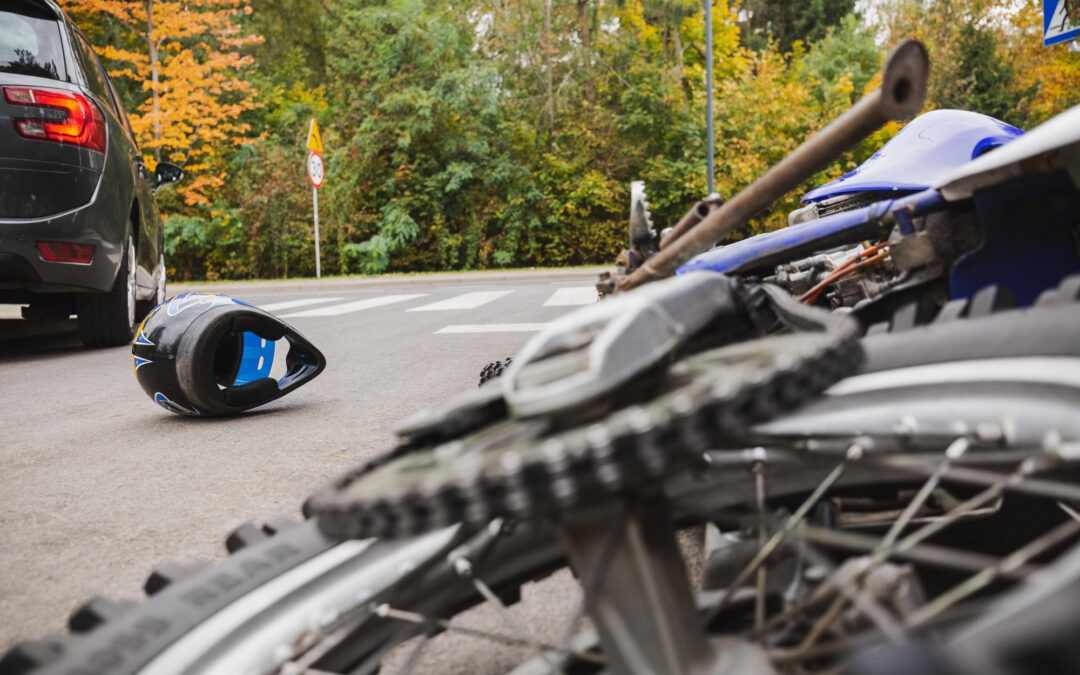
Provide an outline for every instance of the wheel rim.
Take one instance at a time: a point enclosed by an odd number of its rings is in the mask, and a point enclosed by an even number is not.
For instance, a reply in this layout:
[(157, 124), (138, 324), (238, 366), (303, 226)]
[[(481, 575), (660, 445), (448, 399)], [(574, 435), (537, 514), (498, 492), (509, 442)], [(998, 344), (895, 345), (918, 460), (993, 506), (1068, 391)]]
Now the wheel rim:
[(136, 265), (135, 246), (130, 238), (127, 247), (128, 269), (126, 286), (127, 312), (128, 326), (134, 326), (136, 314), (136, 274), (137, 270)]
[(166, 278), (165, 259), (163, 253), (159, 259), (159, 273), (155, 291), (155, 306), (165, 301)]
[[(762, 665), (758, 671), (747, 667), (737, 672), (773, 672), (830, 659), (846, 663), (846, 654), (927, 631), (961, 631), (990, 582), (1023, 582), (1050, 560), (1040, 555), (1064, 546), (1080, 556), (1080, 516), (1069, 504), (1080, 503), (1080, 490), (1071, 476), (1077, 461), (1061, 439), (1073, 436), (1067, 431), (1049, 435), (1041, 445), (976, 416), (962, 426), (979, 431), (920, 437), (914, 431), (891, 431), (880, 437), (855, 436), (807, 453), (778, 440), (767, 451), (717, 450), (710, 453), (708, 476), (672, 482), (665, 490), (676, 512), (708, 516), (729, 524), (729, 532), (744, 531), (745, 550), (730, 559), (740, 561), (697, 598), (712, 644)], [(416, 578), (391, 588), (361, 582), (367, 594), (353, 609), (337, 609), (338, 623), (331, 622), (313, 641), (328, 640), (319, 651), (305, 646), (284, 659), (288, 667), (309, 666), (338, 645), (357, 649), (347, 669), (362, 661), (372, 673), (375, 663), (406, 639), (435, 625), (492, 642), (529, 646), (537, 655), (514, 674), (550, 672), (552, 655), (572, 666), (595, 664), (592, 659), (611, 655), (589, 651), (597, 639), (545, 642), (509, 619), (493, 631), (453, 617), (462, 604), (434, 600), (435, 589), (448, 590), (454, 577), (447, 571), (445, 577)], [(476, 543), (459, 544), (459, 556), (437, 555), (460, 579), (455, 583), (483, 588), (476, 600), (489, 603), (500, 617), (506, 614), (502, 603), (492, 591), (508, 579), (541, 579), (542, 563), (519, 576), (497, 568), (517, 557)], [(1009, 513), (1012, 502), (1027, 510), (1033, 530), (999, 551), (989, 553), (927, 538), (963, 521), (976, 528), (981, 519)], [(854, 507), (851, 515), (881, 514), (877, 537), (850, 531), (854, 525), (844, 524), (848, 509), (833, 501), (862, 486), (865, 494), (877, 493), (874, 484), (895, 484), (902, 473), (904, 513)], [(427, 637), (409, 651), (401, 650), (387, 660), (396, 672), (414, 672)], [(905, 588), (922, 588), (921, 573), (930, 569), (951, 571), (956, 577), (938, 577), (934, 594), (900, 593)], [(994, 619), (1009, 617), (1010, 599), (1026, 591), (1023, 584), (987, 595), (1000, 608)], [(588, 588), (605, 575), (606, 567), (578, 567), (582, 585)], [(888, 594), (862, 594), (876, 570), (875, 584), (889, 577)], [(377, 627), (390, 631), (393, 625), (415, 628), (379, 642)], [(852, 552), (835, 558), (820, 555), (822, 545)], [(904, 447), (886, 451), (892, 432), (903, 436)], [(536, 539), (536, 555), (559, 544)], [(959, 487), (968, 489), (934, 498), (943, 486)], [(337, 666), (328, 659), (314, 667), (334, 673)], [(814, 506), (827, 503), (832, 516), (817, 515)], [(580, 611), (564, 634), (570, 636), (583, 615)], [(708, 504), (694, 496), (699, 489), (709, 494)], [(918, 563), (914, 576), (905, 570), (908, 563)], [(514, 537), (512, 528), (491, 537)], [(780, 597), (794, 588), (798, 578), (798, 595)], [(1047, 509), (1029, 510), (1033, 499)], [(786, 572), (782, 562), (785, 557), (794, 561)], [(300, 630), (311, 631), (308, 618)], [(927, 428), (916, 420), (911, 429)]]

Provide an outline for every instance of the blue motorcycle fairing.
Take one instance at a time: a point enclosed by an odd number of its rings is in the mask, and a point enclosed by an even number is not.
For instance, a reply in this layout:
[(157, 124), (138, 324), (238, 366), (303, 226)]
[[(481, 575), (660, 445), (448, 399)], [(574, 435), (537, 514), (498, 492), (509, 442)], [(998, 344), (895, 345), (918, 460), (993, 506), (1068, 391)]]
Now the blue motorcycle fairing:
[(939, 110), (926, 113), (914, 119), (860, 166), (840, 178), (812, 190), (803, 197), (802, 202), (816, 202), (845, 194), (869, 191), (921, 191), (929, 188), (953, 171), (989, 150), (1000, 146), (1022, 135), (1024, 131), (991, 117), (973, 112), (957, 110)]
[(1080, 251), (1076, 240), (1080, 230), (1080, 192), (1066, 170), (1023, 176), (974, 191), (974, 199), (984, 231), (984, 242), (957, 260), (949, 276), (950, 298), (970, 298), (980, 289), (992, 284), (1004, 286), (1013, 292), (1018, 306), (1029, 306), (1044, 290), (1055, 287), (1064, 279), (1080, 271)]
[(907, 197), (883, 200), (869, 205), (759, 235), (708, 251), (693, 258), (677, 270), (676, 275), (696, 270), (706, 270), (723, 273), (736, 273), (762, 269), (835, 247), (857, 243), (864, 240), (887, 237), (894, 221), (899, 222), (903, 231), (911, 218), (938, 210), (947, 204), (938, 191), (928, 190)]

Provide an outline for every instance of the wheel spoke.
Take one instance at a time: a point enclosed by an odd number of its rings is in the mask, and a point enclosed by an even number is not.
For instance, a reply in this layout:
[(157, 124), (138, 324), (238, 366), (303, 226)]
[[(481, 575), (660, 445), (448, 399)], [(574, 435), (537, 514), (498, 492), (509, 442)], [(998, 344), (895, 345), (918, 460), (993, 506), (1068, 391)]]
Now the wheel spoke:
[[(1039, 463), (1034, 461), (1030, 456), (1025, 461), (1028, 465), (1023, 471), (1023, 478), (1015, 478), (1015, 474), (1005, 474), (969, 467), (951, 466), (945, 473), (944, 479), (957, 482), (988, 486), (995, 486), (1004, 483), (1003, 487), (1010, 491), (1038, 497), (1075, 501), (1080, 501), (1080, 486), (1061, 483), (1029, 477), (1038, 469)], [(898, 455), (889, 457), (879, 457), (872, 459), (876, 464), (916, 473), (933, 474), (937, 469), (936, 465), (921, 458)]]
[(601, 665), (605, 663), (604, 657), (596, 654), (574, 650), (562, 650), (558, 647), (538, 640), (526, 639), (517, 636), (494, 632), (452, 622), (445, 619), (428, 618), (421, 614), (409, 611), (392, 608), (387, 604), (377, 605), (374, 611), (378, 616), (426, 626), (436, 626), (446, 631), (459, 633), (511, 646), (521, 646), (568, 654), (580, 660)]
[(555, 663), (547, 653), (548, 648), (538, 642), (533, 632), (513, 615), (499, 597), (493, 592), (491, 588), (478, 577), (473, 575), (473, 567), (470, 561), (461, 554), (452, 558), (453, 569), (461, 576), (469, 578), (474, 586), (487, 603), (492, 606), (498, 616), (517, 636), (518, 640), (532, 648), (538, 656), (548, 664), (553, 672), (562, 674), (561, 668)]
[(788, 519), (780, 529), (760, 548), (758, 553), (737, 576), (728, 588), (718, 604), (710, 613), (709, 621), (726, 608), (731, 601), (736, 590), (741, 587), (767, 558), (777, 549), (787, 536), (805, 517), (810, 510), (843, 474), (849, 462), (861, 458), (863, 453), (863, 447), (857, 443), (849, 448), (846, 458), (836, 466)]
[(515, 617), (493, 591), (481, 579), (473, 577), (472, 581), (474, 585), (481, 594), (506, 624), (527, 642), (535, 650), (536, 654), (550, 666), (552, 672), (563, 675), (562, 670), (555, 661), (551, 659), (544, 646), (539, 643), (530, 629)]
[[(894, 551), (892, 557), (910, 561), (968, 572), (977, 572), (1000, 563), (1000, 558), (983, 554), (931, 544), (920, 543), (901, 551)], [(856, 533), (816, 527), (804, 523), (793, 531), (793, 536), (823, 545), (870, 553), (878, 549), (880, 542), (874, 537)], [(1039, 567), (1023, 565), (1004, 574), (1007, 577), (1020, 580), (1037, 571)]]
[[(893, 617), (891, 613), (870, 594), (862, 592), (856, 580), (866, 574), (867, 568), (863, 567), (855, 574), (850, 574), (841, 568), (835, 568), (831, 577), (834, 583), (834, 588), (840, 592), (842, 596), (874, 623), (889, 640), (896, 644), (902, 644), (907, 641), (901, 626)], [(809, 543), (804, 542), (804, 551), (815, 564), (828, 568), (832, 565), (830, 559)]]
[(410, 675), (414, 671), (416, 666), (419, 662), (425, 647), (430, 639), (429, 635), (423, 634), (410, 652), (398, 675)]
[[(1012, 474), (1000, 475), (995, 473), (997, 480), (987, 488), (953, 508), (944, 515), (887, 547), (878, 548), (866, 562), (860, 574), (866, 574), (898, 553), (906, 553), (917, 545), (950, 525), (962, 516), (1001, 496), (1007, 486), (1013, 486), (1021, 483), (1035, 468), (1035, 463), (1024, 460)], [(835, 590), (843, 590), (841, 583), (851, 583), (848, 579), (844, 578), (841, 570), (837, 570), (831, 577), (827, 578), (809, 598), (786, 609), (766, 621), (765, 630), (773, 627), (831, 596)], [(760, 638), (762, 631), (755, 631), (754, 636)]]
[(1071, 518), (1002, 559), (997, 565), (979, 572), (923, 606), (909, 616), (906, 623), (910, 627), (917, 626), (986, 586), (1006, 572), (1011, 571), (1051, 548), (1075, 536), (1080, 530), (1080, 521)]
[[(765, 509), (764, 465), (757, 463), (754, 467), (756, 502), (759, 518), (759, 547), (764, 549), (767, 539), (767, 515)], [(755, 610), (754, 621), (755, 629), (759, 629), (764, 625), (766, 608), (767, 572), (766, 567), (762, 566), (757, 569)]]
[(800, 651), (808, 649), (813, 646), (824, 631), (835, 619), (846, 604), (846, 599), (842, 596), (837, 596), (833, 602), (816, 622), (800, 644), (798, 648)]
[(890, 547), (930, 496), (950, 467), (952, 459), (956, 459), (962, 456), (971, 445), (967, 438), (961, 437), (952, 442), (945, 451), (945, 458), (930, 476), (896, 521), (892, 525), (875, 550), (880, 550)]

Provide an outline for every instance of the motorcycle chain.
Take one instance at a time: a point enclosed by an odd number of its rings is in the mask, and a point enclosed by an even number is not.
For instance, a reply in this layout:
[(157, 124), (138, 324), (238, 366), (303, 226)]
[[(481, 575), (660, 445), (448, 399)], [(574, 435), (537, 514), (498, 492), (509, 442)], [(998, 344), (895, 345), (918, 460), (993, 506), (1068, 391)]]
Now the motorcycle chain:
[(620, 408), (597, 420), (577, 423), (554, 419), (497, 419), (454, 440), (408, 443), (343, 477), (307, 501), (304, 513), (318, 518), (321, 531), (338, 539), (408, 537), (460, 522), (482, 525), (497, 517), (533, 518), (653, 483), (700, 460), (705, 451), (737, 440), (749, 427), (804, 404), (859, 367), (862, 357), (857, 325), (850, 318), (798, 305), (779, 289), (769, 291), (777, 317), (790, 326), (819, 331), (777, 335), (700, 352), (671, 364), (656, 383), (640, 385), (653, 394), (650, 399)]

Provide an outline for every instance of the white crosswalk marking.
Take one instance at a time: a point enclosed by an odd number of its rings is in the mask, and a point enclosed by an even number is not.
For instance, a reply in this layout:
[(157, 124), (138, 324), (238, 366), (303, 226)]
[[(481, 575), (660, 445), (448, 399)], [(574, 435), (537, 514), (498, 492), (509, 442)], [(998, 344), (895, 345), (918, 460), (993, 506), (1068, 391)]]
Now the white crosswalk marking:
[(517, 324), (483, 324), (461, 325), (448, 325), (436, 331), (435, 334), (489, 333), (508, 332), (537, 332), (543, 329), (547, 324), (545, 323), (521, 323)]
[(271, 312), (280, 311), (310, 305), (327, 303), (342, 300), (342, 297), (324, 297), (322, 298), (306, 298), (260, 305), (257, 306), (266, 311)]
[(558, 289), (544, 302), (544, 306), (573, 306), (591, 304), (597, 301), (598, 297), (596, 288), (592, 286), (584, 286), (582, 287), (563, 287)]
[(440, 301), (407, 310), (411, 312), (426, 311), (444, 311), (476, 308), (514, 292), (508, 291), (483, 291), (466, 293)]
[(380, 296), (331, 306), (312, 309), (284, 315), (281, 318), (316, 317), (335, 316), (406, 301), (427, 296), (429, 294), (401, 294), (395, 295)]

